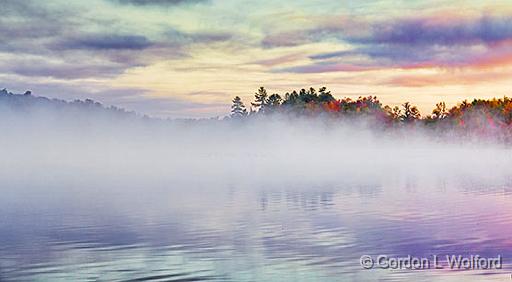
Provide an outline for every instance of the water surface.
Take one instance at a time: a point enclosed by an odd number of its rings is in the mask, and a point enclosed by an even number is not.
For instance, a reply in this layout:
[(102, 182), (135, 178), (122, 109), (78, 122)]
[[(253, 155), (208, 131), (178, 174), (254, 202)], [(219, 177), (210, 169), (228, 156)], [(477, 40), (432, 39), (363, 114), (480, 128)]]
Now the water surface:
[[(509, 279), (512, 260), (512, 243), (510, 235), (512, 223), (512, 180), (505, 175), (488, 180), (466, 174), (442, 174), (426, 175), (403, 172), (377, 177), (368, 177), (348, 182), (341, 171), (337, 180), (287, 181), (267, 179), (244, 181), (214, 181), (208, 178), (158, 179), (120, 180), (114, 172), (107, 177), (84, 173), (79, 177), (53, 177), (40, 182), (15, 180), (5, 184), (0, 201), (0, 281), (315, 281), (359, 281), (378, 280), (401, 281), (442, 279), (456, 281)], [(434, 254), (442, 257), (446, 254), (492, 256), (503, 255), (503, 270), (415, 270), (363, 269), (359, 260), (362, 255), (400, 257), (408, 256), (428, 257)]]

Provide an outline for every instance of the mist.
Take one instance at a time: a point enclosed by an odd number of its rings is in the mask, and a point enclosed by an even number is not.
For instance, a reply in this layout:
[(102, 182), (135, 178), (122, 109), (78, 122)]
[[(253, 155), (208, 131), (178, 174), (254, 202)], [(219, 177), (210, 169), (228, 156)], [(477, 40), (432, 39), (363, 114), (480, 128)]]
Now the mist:
[[(119, 110), (107, 109), (92, 102), (62, 104), (48, 103), (0, 107), (0, 236), (3, 242), (0, 252), (0, 279), (24, 277), (31, 280), (54, 280), (60, 278), (106, 277), (113, 281), (152, 278), (157, 273), (194, 279), (248, 280), (244, 273), (248, 272), (257, 280), (264, 280), (267, 272), (291, 279), (296, 275), (318, 277), (337, 277), (365, 279), (368, 272), (360, 272), (359, 256), (376, 253), (423, 256), (471, 251), (496, 256), (491, 250), (508, 250), (508, 238), (503, 229), (509, 220), (506, 199), (511, 194), (509, 170), (512, 160), (509, 146), (499, 140), (476, 140), (452, 133), (440, 135), (430, 129), (418, 126), (386, 130), (376, 127), (372, 119), (338, 120), (324, 116), (304, 117), (276, 114), (246, 119), (173, 120), (155, 119)], [(376, 272), (379, 278), (395, 277), (393, 272)], [(422, 272), (409, 272), (410, 276), (427, 275)], [(211, 260), (222, 264), (204, 265)], [(436, 236), (425, 237), (428, 232)]]
[(39, 177), (43, 178), (80, 177), (87, 173), (95, 173), (94, 182), (103, 176), (130, 181), (148, 179), (178, 179), (192, 181), (201, 180), (219, 182), (231, 181), (252, 183), (257, 182), (348, 181), (361, 181), (404, 174), (422, 175), (427, 178), (440, 174), (456, 175), (467, 174), (472, 177), (493, 179), (506, 176), (507, 168), (512, 162), (509, 146), (499, 142), (465, 139), (456, 135), (438, 137), (435, 132), (419, 127), (390, 130), (377, 129), (367, 120), (340, 121), (322, 117), (293, 117), (278, 114), (246, 120), (213, 119), (209, 120), (162, 120), (138, 117), (120, 118), (107, 115), (97, 115), (92, 111), (81, 109), (64, 113), (40, 107), (36, 110), (20, 111), (3, 110), (0, 125), (2, 136), (0, 143), (3, 179), (12, 179), (40, 181)]

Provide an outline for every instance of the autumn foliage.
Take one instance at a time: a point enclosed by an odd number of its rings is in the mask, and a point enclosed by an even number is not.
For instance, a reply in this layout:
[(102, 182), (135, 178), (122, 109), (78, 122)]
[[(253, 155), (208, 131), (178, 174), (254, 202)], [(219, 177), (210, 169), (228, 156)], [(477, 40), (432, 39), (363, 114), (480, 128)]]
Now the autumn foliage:
[(439, 102), (429, 115), (421, 116), (417, 107), (407, 102), (399, 106), (392, 107), (383, 105), (375, 96), (360, 97), (354, 100), (350, 98), (337, 99), (324, 87), (317, 90), (313, 88), (287, 93), (282, 96), (278, 94), (268, 95), (266, 89), (261, 87), (255, 95), (255, 100), (252, 104), (251, 111), (244, 117), (272, 115), (276, 113), (299, 116), (322, 116), (337, 120), (364, 120), (374, 127), (385, 129), (422, 129), (434, 131), (440, 135), (447, 136), (454, 135), (481, 138), (492, 138), (505, 141), (512, 141), (512, 98), (505, 97), (500, 99), (495, 98), (490, 100), (476, 99), (471, 102), (463, 101), (449, 109), (444, 102)]

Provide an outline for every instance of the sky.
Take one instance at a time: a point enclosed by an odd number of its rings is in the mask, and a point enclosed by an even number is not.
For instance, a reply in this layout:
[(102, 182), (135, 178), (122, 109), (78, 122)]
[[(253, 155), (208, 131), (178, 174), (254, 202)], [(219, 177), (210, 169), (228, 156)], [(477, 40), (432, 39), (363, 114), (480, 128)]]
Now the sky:
[(295, 89), (326, 86), (337, 98), (376, 95), (384, 104), (396, 105), (409, 101), (418, 106), (423, 115), (429, 114), (436, 102), (443, 101), (450, 105), (465, 99), (512, 96), (512, 4), (510, 0), (485, 1), (477, 0), (428, 1), (410, 0), (406, 1), (262, 0), (257, 1), (233, 0), (0, 0), (0, 87), (15, 92), (30, 90), (36, 95), (69, 100), (90, 98), (108, 105), (115, 105), (156, 117), (193, 118), (223, 116), (228, 114), (232, 98), (239, 95), (248, 106), (257, 88), (264, 85), (270, 93), (284, 93)]

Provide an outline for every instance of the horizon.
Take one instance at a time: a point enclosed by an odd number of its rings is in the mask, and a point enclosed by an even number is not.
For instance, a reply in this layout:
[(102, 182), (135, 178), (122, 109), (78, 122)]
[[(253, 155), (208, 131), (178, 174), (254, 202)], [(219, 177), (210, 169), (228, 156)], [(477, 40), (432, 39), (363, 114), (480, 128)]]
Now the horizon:
[(394, 106), (408, 101), (417, 106), (423, 115), (427, 115), (436, 103), (443, 101), (450, 107), (465, 99), (501, 97), (510, 95), (512, 66), (512, 5), (506, 1), (496, 1), (491, 4), (478, 1), (406, 1), (393, 5), (385, 2), (359, 1), (355, 3), (339, 3), (335, 1), (252, 2), (201, 0), (100, 0), (67, 2), (62, 0), (40, 2), (4, 0), (0, 9), (0, 37), (4, 43), (0, 48), (0, 85), (16, 93), (31, 90), (40, 96), (69, 100), (90, 98), (108, 105), (114, 105), (155, 117), (170, 118), (204, 118), (227, 115), (233, 97), (240, 96), (247, 105), (259, 86), (265, 86), (269, 93), (283, 93), (304, 88), (325, 86), (337, 97), (377, 96), (383, 104)]
[[(488, 103), (494, 101), (504, 104), (497, 107), (504, 107), (512, 98), (508, 96), (498, 97), (494, 97), (487, 99), (482, 99), (476, 98), (472, 100), (467, 99), (458, 102), (451, 106), (442, 101), (429, 111), (424, 113), (419, 110), (417, 106), (407, 101), (404, 101), (395, 106), (387, 105), (381, 102), (377, 96), (359, 96), (356, 100), (349, 97), (339, 97), (332, 95), (333, 100), (329, 102), (311, 101), (309, 105), (321, 107), (316, 110), (316, 114), (323, 112), (329, 114), (344, 112), (339, 109), (332, 109), (333, 105), (339, 103), (350, 103), (357, 104), (360, 100), (373, 99), (380, 104), (380, 109), (386, 111), (387, 106), (390, 114), (395, 108), (400, 111), (398, 115), (403, 114), (405, 103), (417, 110), (418, 116), (414, 119), (426, 121), (439, 120), (439, 111), (441, 106), (447, 117), (451, 111), (458, 111), (462, 108), (464, 103), (471, 105), (473, 103), (483, 104), (489, 111), (492, 107)], [(144, 117), (152, 119), (171, 120), (211, 120), (234, 119), (261, 114), (265, 115), (265, 111), (261, 111), (261, 105), (257, 106), (254, 104), (256, 100), (244, 102), (243, 100), (239, 100), (241, 106), (240, 110), (244, 110), (243, 116), (237, 116), (239, 113), (234, 114), (235, 101), (233, 100), (231, 106), (231, 111), (216, 116), (196, 117), (165, 117), (153, 116), (147, 113), (137, 111), (124, 108), (114, 104), (106, 104), (100, 101), (88, 98), (68, 100), (37, 95), (28, 90), (23, 93), (14, 93), (5, 88), (0, 90), (0, 94), (12, 95), (22, 97), (29, 97), (53, 100), (70, 104), (77, 102), (84, 103), (90, 102), (98, 105), (107, 110), (111, 108), (124, 111), (126, 113), (134, 114), (139, 117)], [(287, 110), (281, 111), (277, 108), (288, 108), (289, 113), (294, 112), (293, 105), (286, 105), (282, 99), (277, 105), (269, 105), (275, 109), (274, 114), (279, 114), (287, 115)], [(507, 110), (503, 108), (504, 112), (500, 112), (501, 116), (495, 118), (505, 118), (507, 114)], [(307, 93), (311, 90), (316, 91), (316, 89), (311, 88), (309, 89), (303, 89)], [(329, 90), (324, 88), (327, 93), (331, 94)], [(235, 99), (240, 97), (236, 95)], [(314, 109), (311, 113), (315, 113)], [(269, 103), (269, 98), (266, 102)]]

